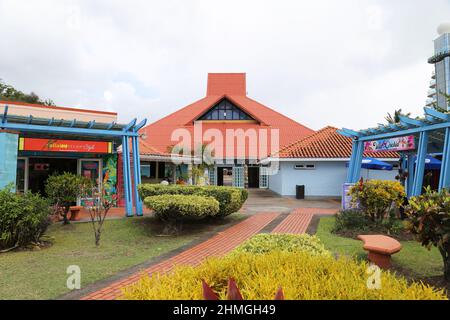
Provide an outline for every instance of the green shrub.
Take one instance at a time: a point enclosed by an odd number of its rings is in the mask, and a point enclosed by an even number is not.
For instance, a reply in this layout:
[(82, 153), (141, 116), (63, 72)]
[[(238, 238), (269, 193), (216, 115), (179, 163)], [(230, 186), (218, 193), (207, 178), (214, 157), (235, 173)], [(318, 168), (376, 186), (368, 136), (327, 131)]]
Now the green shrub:
[(243, 189), (233, 187), (213, 186), (202, 186), (180, 185), (171, 185), (149, 184), (143, 184), (138, 186), (139, 193), (142, 199), (144, 199), (149, 196), (162, 195), (168, 194), (175, 195), (198, 195), (212, 197), (216, 199), (219, 203), (219, 212), (215, 217), (224, 217), (238, 211), (242, 206), (248, 196), (248, 192)]
[(446, 280), (450, 282), (450, 192), (444, 189), (439, 192), (434, 192), (428, 187), (424, 194), (409, 199), (409, 203), (405, 211), (409, 219), (409, 223), (408, 228), (412, 233), (417, 235), (418, 239), (423, 245), (429, 249), (435, 245), (439, 250), (443, 259), (444, 265), (444, 275)]
[(78, 197), (80, 197), (92, 187), (92, 184), (90, 180), (84, 177), (74, 174), (65, 172), (67, 173), (56, 175), (51, 175), (47, 180), (45, 186), (45, 191), (52, 204), (58, 208), (62, 208), (59, 213), (62, 215), (64, 224), (68, 224), (69, 220), (67, 216), (71, 206), (75, 203)]
[(163, 195), (159, 195), (146, 197), (144, 200), (145, 205), (155, 211), (155, 215), (165, 223), (164, 234), (177, 233), (181, 227), (181, 223), (186, 220), (193, 220), (202, 219), (206, 217), (215, 217), (219, 212), (219, 204), (217, 200), (211, 197), (200, 196), (196, 195), (174, 195), (167, 194)]
[(236, 252), (245, 252), (258, 254), (267, 253), (274, 251), (281, 251), (292, 252), (305, 251), (315, 255), (330, 255), (329, 251), (325, 249), (319, 238), (306, 234), (297, 235), (289, 234), (258, 234), (243, 243), (233, 251)]
[(402, 206), (404, 199), (406, 195), (403, 186), (397, 181), (375, 180), (367, 180), (357, 184), (350, 189), (349, 193), (352, 197), (352, 202), (358, 205), (361, 210), (373, 221), (377, 221), (381, 222), (384, 218), (388, 216), (391, 211), (391, 207), (394, 206), (398, 207)]
[(21, 195), (11, 192), (11, 188), (6, 188), (0, 191), (0, 249), (3, 250), (27, 245), (31, 243), (38, 243), (41, 236), (43, 235), (50, 223), (49, 213), (50, 215), (49, 202), (37, 194), (27, 193)]
[(358, 262), (344, 256), (337, 259), (331, 256), (323, 255), (312, 255), (306, 252), (290, 252), (274, 251), (267, 254), (255, 254), (246, 252), (236, 253), (220, 258), (210, 258), (196, 267), (188, 266), (179, 266), (169, 273), (163, 274), (154, 273), (143, 277), (140, 281), (123, 290), (123, 299), (150, 300), (202, 300), (202, 280), (206, 281), (221, 299), (226, 299), (227, 283), (230, 277), (236, 280), (237, 285), (245, 300), (272, 300), (275, 293), (281, 285), (286, 299), (291, 300), (332, 300), (337, 299), (360, 300), (387, 299), (412, 299), (423, 300), (427, 299), (446, 300), (445, 290), (437, 290), (422, 283), (408, 283), (404, 278), (398, 278), (393, 274), (387, 271), (381, 271), (380, 276), (381, 289), (377, 290), (367, 286), (371, 274), (367, 273), (369, 265), (366, 261)]
[(338, 232), (350, 230), (360, 230), (362, 231), (367, 230), (371, 222), (369, 218), (362, 212), (358, 210), (354, 210), (350, 209), (351, 210), (344, 210), (339, 212), (335, 217), (335, 224), (332, 232)]

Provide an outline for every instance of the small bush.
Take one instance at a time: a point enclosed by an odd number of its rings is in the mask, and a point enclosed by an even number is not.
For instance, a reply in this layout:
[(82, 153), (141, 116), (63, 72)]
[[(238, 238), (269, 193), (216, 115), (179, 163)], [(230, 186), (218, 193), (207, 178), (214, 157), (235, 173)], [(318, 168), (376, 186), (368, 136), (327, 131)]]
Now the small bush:
[(233, 187), (213, 186), (202, 186), (180, 185), (166, 185), (166, 186), (158, 184), (143, 184), (138, 187), (141, 198), (144, 199), (149, 196), (163, 195), (167, 194), (174, 195), (196, 195), (212, 197), (216, 199), (219, 203), (219, 212), (215, 217), (224, 217), (238, 211), (242, 206), (248, 196), (248, 192), (243, 189)]
[(334, 232), (337, 232), (351, 230), (360, 230), (362, 231), (367, 230), (371, 222), (369, 218), (362, 212), (358, 210), (344, 210), (335, 215), (335, 225), (333, 229)]
[(397, 181), (373, 180), (367, 180), (357, 184), (351, 188), (349, 193), (352, 197), (352, 201), (355, 205), (357, 204), (362, 211), (373, 221), (378, 221), (380, 222), (391, 213), (392, 206), (396, 206), (398, 208), (402, 205), (406, 195), (403, 186)]
[(28, 245), (32, 243), (37, 243), (50, 224), (50, 216), (49, 203), (37, 194), (27, 193), (21, 195), (11, 192), (10, 188), (6, 188), (0, 191), (0, 249), (4, 250)]
[(202, 219), (206, 217), (215, 217), (219, 212), (219, 205), (218, 201), (211, 197), (200, 196), (196, 195), (167, 195), (148, 196), (144, 200), (145, 205), (154, 210), (157, 217), (166, 223), (164, 233), (168, 234), (173, 233), (178, 233), (182, 222), (186, 220), (193, 220)]
[(408, 229), (414, 234), (416, 234), (421, 244), (429, 249), (435, 245), (440, 251), (444, 264), (444, 276), (447, 281), (450, 281), (450, 192), (444, 189), (439, 192), (434, 192), (428, 187), (425, 193), (419, 196), (410, 198), (409, 203), (405, 211), (409, 219)]
[(244, 299), (249, 300), (272, 300), (274, 294), (281, 285), (286, 299), (291, 300), (309, 300), (313, 299), (324, 300), (344, 299), (353, 300), (392, 299), (445, 300), (446, 296), (444, 290), (437, 290), (427, 285), (420, 283), (408, 283), (405, 279), (397, 277), (389, 272), (381, 271), (381, 290), (368, 289), (368, 264), (364, 262), (356, 262), (347, 257), (334, 258), (330, 256), (322, 255), (315, 256), (305, 252), (289, 252), (276, 251), (266, 254), (255, 254), (243, 252), (238, 254), (234, 254), (221, 258), (211, 258), (196, 267), (188, 266), (179, 266), (169, 273), (163, 275), (154, 273), (150, 276), (145, 276), (135, 284), (125, 289), (123, 299), (148, 300), (202, 300), (202, 280), (206, 281), (221, 299), (226, 299), (227, 287), (227, 282), (230, 277), (235, 279)]
[(267, 253), (274, 251), (281, 251), (292, 252), (305, 251), (314, 255), (330, 255), (329, 251), (325, 249), (319, 238), (305, 234), (298, 235), (288, 234), (258, 234), (243, 243), (233, 251), (236, 252), (245, 252), (258, 254)]

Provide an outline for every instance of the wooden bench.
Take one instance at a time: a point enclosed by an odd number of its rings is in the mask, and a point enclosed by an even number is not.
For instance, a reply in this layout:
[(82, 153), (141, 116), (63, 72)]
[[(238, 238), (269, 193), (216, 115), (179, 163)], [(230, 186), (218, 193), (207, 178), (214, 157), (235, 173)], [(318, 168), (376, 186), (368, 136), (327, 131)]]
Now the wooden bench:
[(368, 260), (375, 264), (381, 268), (386, 269), (391, 267), (391, 255), (396, 253), (400, 251), (402, 247), (400, 243), (396, 240), (390, 237), (382, 235), (358, 235), (358, 239), (364, 241), (363, 249), (368, 251)]

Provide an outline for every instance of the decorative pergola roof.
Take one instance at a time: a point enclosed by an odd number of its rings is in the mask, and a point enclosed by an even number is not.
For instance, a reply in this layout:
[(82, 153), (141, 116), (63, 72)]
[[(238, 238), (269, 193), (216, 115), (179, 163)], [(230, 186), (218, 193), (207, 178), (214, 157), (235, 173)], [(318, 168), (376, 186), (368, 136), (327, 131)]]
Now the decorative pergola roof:
[(441, 112), (429, 107), (424, 107), (424, 117), (412, 118), (405, 116), (399, 116), (401, 122), (394, 124), (380, 124), (376, 127), (361, 130), (357, 131), (345, 128), (338, 131), (342, 135), (361, 141), (370, 141), (407, 135), (413, 135), (417, 136), (424, 131), (429, 131), (429, 137), (431, 142), (435, 142), (440, 144), (444, 144), (445, 134), (444, 129), (450, 127), (450, 114)]

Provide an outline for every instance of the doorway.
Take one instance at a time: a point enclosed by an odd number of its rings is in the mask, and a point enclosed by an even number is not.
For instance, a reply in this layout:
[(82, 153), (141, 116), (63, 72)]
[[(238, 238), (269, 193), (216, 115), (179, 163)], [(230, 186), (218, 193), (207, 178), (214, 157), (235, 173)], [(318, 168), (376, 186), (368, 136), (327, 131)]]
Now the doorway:
[(232, 186), (233, 182), (233, 172), (232, 167), (217, 167), (217, 185), (220, 186)]
[(259, 188), (259, 167), (255, 167), (248, 167), (248, 188)]
[(45, 184), (49, 176), (53, 174), (61, 174), (65, 172), (76, 174), (77, 172), (77, 159), (63, 158), (29, 158), (28, 161), (28, 190), (34, 193), (39, 193), (44, 196), (46, 196), (45, 189)]

